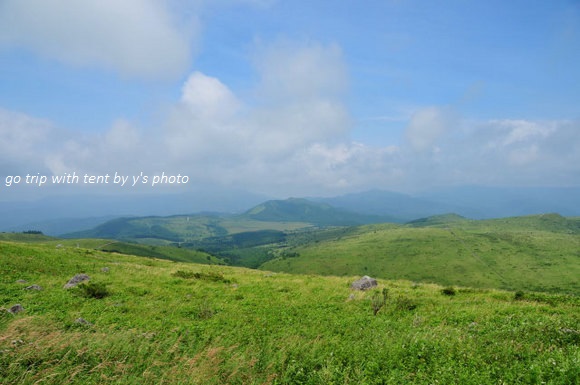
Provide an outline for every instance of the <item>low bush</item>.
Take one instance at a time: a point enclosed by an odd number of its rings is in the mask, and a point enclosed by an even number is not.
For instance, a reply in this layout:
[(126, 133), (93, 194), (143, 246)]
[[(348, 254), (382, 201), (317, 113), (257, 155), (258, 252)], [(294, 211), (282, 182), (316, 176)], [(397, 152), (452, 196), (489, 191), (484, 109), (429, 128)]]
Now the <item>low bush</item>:
[(110, 293), (107, 288), (105, 284), (101, 283), (93, 282), (87, 282), (89, 283), (82, 284), (78, 286), (81, 291), (82, 295), (88, 298), (102, 299), (103, 298), (110, 295)]
[(450, 296), (454, 296), (456, 293), (455, 287), (449, 286), (444, 288), (441, 291), (441, 293), (444, 295)]
[(216, 282), (231, 283), (231, 280), (224, 277), (224, 275), (220, 272), (215, 271), (203, 272), (195, 272), (189, 271), (179, 270), (172, 274), (175, 277), (187, 279), (195, 279), (208, 281), (212, 282)]
[(382, 292), (380, 292), (376, 291), (373, 295), (371, 299), (371, 304), (373, 311), (373, 313), (376, 317), (376, 315), (381, 308), (386, 304), (386, 301), (388, 297), (388, 290), (387, 288), (383, 288)]

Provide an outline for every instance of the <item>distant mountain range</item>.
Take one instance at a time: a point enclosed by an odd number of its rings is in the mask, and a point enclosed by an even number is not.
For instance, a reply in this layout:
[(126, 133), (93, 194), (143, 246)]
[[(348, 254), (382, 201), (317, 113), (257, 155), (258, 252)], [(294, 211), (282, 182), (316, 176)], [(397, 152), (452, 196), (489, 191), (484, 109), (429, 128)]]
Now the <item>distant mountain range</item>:
[(312, 198), (313, 200), (327, 203), (335, 207), (360, 213), (378, 215), (386, 215), (396, 218), (400, 222), (405, 222), (424, 217), (448, 213), (454, 213), (473, 219), (484, 219), (550, 213), (558, 213), (564, 216), (580, 216), (580, 188), (499, 188), (472, 186), (464, 186), (419, 194), (414, 196), (387, 191), (375, 190), (329, 198)]
[(242, 215), (247, 219), (266, 221), (306, 222), (317, 225), (353, 225), (366, 223), (393, 222), (401, 223), (435, 215), (451, 213), (474, 219), (484, 219), (555, 212), (565, 216), (580, 216), (580, 188), (498, 188), (467, 186), (434, 191), (413, 195), (379, 190), (375, 190), (332, 197), (293, 198), (285, 200), (270, 200), (266, 197), (242, 191), (201, 191), (169, 195), (116, 196), (65, 196), (53, 197), (31, 202), (0, 202), (0, 231), (40, 230), (49, 235), (58, 235), (75, 231), (88, 230), (115, 217), (180, 215), (204, 212), (217, 212)]

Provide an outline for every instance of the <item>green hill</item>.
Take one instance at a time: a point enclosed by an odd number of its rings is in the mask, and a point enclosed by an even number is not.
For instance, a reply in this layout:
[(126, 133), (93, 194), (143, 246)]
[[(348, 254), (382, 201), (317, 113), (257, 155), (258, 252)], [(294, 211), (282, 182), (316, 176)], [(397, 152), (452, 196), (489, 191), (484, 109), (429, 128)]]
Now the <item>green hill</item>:
[(338, 209), (328, 204), (315, 202), (300, 198), (291, 198), (284, 200), (274, 200), (268, 201), (254, 207), (243, 214), (243, 217), (256, 220), (276, 222), (281, 221), (310, 223), (319, 226), (346, 226), (385, 222), (389, 221), (391, 218), (385, 216), (369, 215), (356, 213)]
[(119, 253), (152, 258), (156, 258), (184, 262), (190, 262), (208, 264), (224, 264), (224, 261), (218, 257), (198, 250), (172, 246), (154, 245), (150, 245), (131, 243), (108, 239), (93, 238), (83, 239), (64, 239), (46, 236), (39, 234), (11, 233), (0, 233), (0, 241), (8, 241), (29, 244), (41, 244), (58, 249), (65, 248), (78, 248), (89, 249), (113, 253)]
[[(0, 382), (4, 384), (294, 384), (535, 384), (576, 384), (580, 379), (580, 329), (578, 297), (535, 293), (518, 293), (457, 287), (451, 288), (405, 281), (378, 280), (378, 288), (365, 292), (353, 291), (348, 287), (356, 277), (328, 277), (280, 274), (237, 268), (188, 264), (102, 252), (83, 248), (0, 242)], [(62, 287), (74, 274), (89, 274), (90, 282), (65, 291)], [(15, 314), (8, 312), (17, 303), (25, 310)], [(32, 284), (40, 285), (42, 290), (26, 290)]]
[(278, 258), (264, 263), (262, 269), (295, 273), (338, 275), (367, 274), (388, 279), (406, 279), (422, 282), (433, 282), (445, 285), (460, 285), (487, 288), (496, 288), (561, 292), (580, 294), (580, 219), (549, 214), (533, 216), (475, 221), (452, 215), (434, 217), (412, 222), (407, 225), (368, 225), (342, 232), (335, 230), (313, 234), (297, 235), (294, 239), (290, 239)]
[(254, 207), (241, 215), (228, 215), (224, 214), (206, 215), (202, 214), (182, 215), (163, 217), (134, 217), (113, 219), (90, 230), (70, 233), (63, 236), (69, 238), (105, 238), (135, 241), (141, 243), (152, 243), (163, 244), (179, 242), (197, 242), (204, 239), (231, 235), (245, 232), (249, 233), (267, 230), (282, 231), (291, 231), (316, 226), (345, 226), (384, 222), (390, 218), (378, 216), (359, 214), (337, 209), (327, 204), (311, 202), (305, 199), (292, 199), (268, 201)]
[(143, 217), (121, 218), (109, 221), (91, 230), (66, 234), (65, 238), (105, 238), (123, 240), (130, 240), (135, 242), (153, 244), (166, 244), (182, 242), (197, 242), (209, 238), (241, 233), (266, 230), (291, 231), (312, 226), (310, 223), (289, 220), (285, 221), (263, 221), (236, 215), (177, 215), (166, 217)]
[(41, 234), (34, 234), (19, 232), (4, 232), (0, 234), (0, 241), (4, 241), (25, 242), (29, 243), (40, 242), (45, 242), (50, 241), (55, 239), (55, 238)]

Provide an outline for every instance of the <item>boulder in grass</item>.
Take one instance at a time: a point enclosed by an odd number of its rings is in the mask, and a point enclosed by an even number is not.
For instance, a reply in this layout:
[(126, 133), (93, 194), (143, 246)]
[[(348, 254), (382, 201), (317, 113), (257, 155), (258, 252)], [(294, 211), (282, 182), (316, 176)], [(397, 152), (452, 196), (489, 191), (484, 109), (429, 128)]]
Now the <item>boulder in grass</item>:
[(73, 277), (64, 285), (64, 289), (67, 289), (75, 287), (80, 283), (90, 280), (89, 276), (85, 274), (78, 274)]
[(30, 286), (29, 286), (24, 289), (29, 290), (35, 290), (40, 291), (44, 289), (40, 286), (35, 284)]
[(8, 309), (8, 312), (12, 314), (16, 314), (21, 312), (25, 310), (21, 304), (17, 304), (15, 305), (14, 305)]
[(356, 281), (351, 284), (351, 289), (360, 290), (367, 290), (378, 285), (376, 279), (372, 278), (368, 276), (363, 276), (362, 278)]

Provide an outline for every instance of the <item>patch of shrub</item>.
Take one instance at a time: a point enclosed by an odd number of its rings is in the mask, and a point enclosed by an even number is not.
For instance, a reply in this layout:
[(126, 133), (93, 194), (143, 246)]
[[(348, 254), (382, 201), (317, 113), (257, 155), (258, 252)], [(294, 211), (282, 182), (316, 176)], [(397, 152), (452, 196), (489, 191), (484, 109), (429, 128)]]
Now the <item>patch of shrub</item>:
[(178, 270), (171, 275), (178, 278), (190, 279), (194, 278), (196, 273), (189, 271)]
[(449, 286), (444, 288), (441, 291), (441, 293), (444, 295), (450, 296), (454, 296), (456, 293), (455, 287)]
[(212, 282), (216, 282), (231, 283), (231, 280), (224, 277), (224, 275), (220, 272), (215, 271), (203, 272), (196, 272), (179, 270), (172, 274), (175, 277), (187, 279), (195, 279), (208, 281)]
[(78, 286), (81, 291), (82, 295), (88, 298), (102, 299), (103, 298), (110, 295), (110, 293), (105, 284), (96, 282), (87, 282), (89, 283), (82, 284)]
[(525, 296), (525, 293), (521, 290), (519, 290), (515, 292), (514, 296), (514, 300), (523, 300)]
[(206, 320), (211, 318), (215, 315), (215, 311), (211, 306), (209, 302), (210, 301), (205, 300), (205, 301), (201, 303), (197, 310), (197, 318), (201, 320)]
[(376, 315), (381, 308), (386, 304), (386, 301), (388, 297), (388, 290), (387, 288), (383, 288), (382, 292), (375, 291), (371, 299), (371, 305), (373, 310), (373, 314), (376, 316)]
[(396, 298), (395, 302), (395, 306), (397, 310), (404, 311), (411, 311), (417, 308), (417, 305), (411, 298), (403, 296), (400, 296)]

